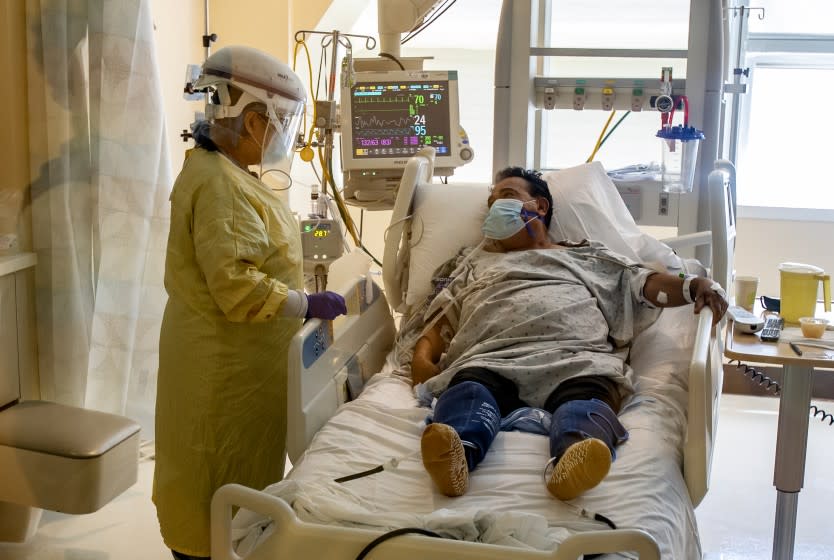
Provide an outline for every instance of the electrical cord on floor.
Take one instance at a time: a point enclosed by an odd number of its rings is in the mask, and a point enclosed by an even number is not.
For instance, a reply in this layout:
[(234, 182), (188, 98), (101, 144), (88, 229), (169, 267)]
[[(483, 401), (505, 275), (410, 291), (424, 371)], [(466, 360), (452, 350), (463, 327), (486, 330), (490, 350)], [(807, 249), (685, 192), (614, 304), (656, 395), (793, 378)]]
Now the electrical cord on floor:
[[(773, 388), (773, 394), (778, 396), (781, 392), (781, 387), (777, 381), (767, 376), (759, 370), (736, 359), (729, 362), (731, 365), (736, 361), (736, 369), (743, 375), (747, 376), (751, 382), (755, 383), (759, 386), (764, 387), (765, 391), (769, 391)], [(810, 407), (809, 413), (812, 417), (817, 418), (822, 422), (828, 421), (830, 426), (834, 424), (834, 416), (823, 409), (812, 404)]]

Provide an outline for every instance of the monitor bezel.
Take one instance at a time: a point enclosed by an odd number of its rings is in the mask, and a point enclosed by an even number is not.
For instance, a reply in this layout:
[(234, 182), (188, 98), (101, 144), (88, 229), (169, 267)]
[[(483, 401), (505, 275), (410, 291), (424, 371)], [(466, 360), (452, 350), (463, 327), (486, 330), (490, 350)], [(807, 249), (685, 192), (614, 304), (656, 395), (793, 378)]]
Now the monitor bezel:
[(383, 82), (401, 82), (414, 83), (444, 81), (448, 81), (449, 115), (449, 154), (436, 156), (436, 168), (451, 168), (458, 167), (467, 163), (459, 157), (460, 151), (465, 145), (462, 138), (459, 118), (459, 95), (457, 71), (437, 70), (399, 70), (383, 72), (358, 72), (353, 74), (353, 83), (343, 85), (341, 93), (341, 162), (343, 171), (402, 170), (413, 154), (386, 158), (365, 157), (358, 159), (353, 156), (353, 132), (352, 125), (353, 119), (351, 103), (351, 87), (364, 83)]

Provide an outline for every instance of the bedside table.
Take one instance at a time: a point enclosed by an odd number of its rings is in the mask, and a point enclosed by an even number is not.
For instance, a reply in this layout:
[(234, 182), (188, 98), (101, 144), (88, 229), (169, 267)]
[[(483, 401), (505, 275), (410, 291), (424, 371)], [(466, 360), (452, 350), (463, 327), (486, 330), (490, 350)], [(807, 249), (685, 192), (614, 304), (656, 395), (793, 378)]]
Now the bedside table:
[[(793, 559), (798, 498), (803, 485), (804, 477), (812, 381), (814, 368), (834, 368), (834, 332), (826, 331), (823, 339), (814, 339), (815, 342), (829, 345), (829, 349), (802, 345), (803, 338), (798, 325), (786, 324), (778, 342), (762, 342), (757, 334), (734, 334), (732, 325), (728, 325), (726, 337), (725, 356), (747, 363), (751, 362), (782, 365), (784, 372), (779, 405), (777, 440), (775, 457), (774, 484), (777, 490), (777, 500), (772, 559), (777, 560)], [(788, 344), (795, 341), (803, 354), (799, 356)]]

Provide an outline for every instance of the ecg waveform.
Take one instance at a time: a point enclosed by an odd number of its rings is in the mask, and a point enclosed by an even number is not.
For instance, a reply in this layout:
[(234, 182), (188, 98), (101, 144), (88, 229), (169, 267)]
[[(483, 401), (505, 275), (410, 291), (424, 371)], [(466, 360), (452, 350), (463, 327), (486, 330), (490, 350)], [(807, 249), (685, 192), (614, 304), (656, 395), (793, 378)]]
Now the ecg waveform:
[(358, 138), (367, 137), (396, 136), (409, 136), (414, 134), (413, 128), (376, 128), (372, 129), (368, 128), (362, 129), (354, 129), (354, 137)]
[(357, 159), (393, 158), (412, 155), (423, 146), (433, 146), (441, 156), (449, 151), (449, 131), (448, 84), (428, 82), (410, 83), (405, 82), (387, 83), (375, 83), (357, 84), (351, 91), (351, 113), (352, 149), (350, 157)]
[(413, 119), (407, 116), (388, 119), (386, 118), (381, 118), (376, 115), (372, 115), (369, 117), (365, 117), (361, 115), (357, 115), (354, 119), (354, 125), (356, 129), (375, 128), (395, 128), (400, 129), (409, 127), (412, 123)]

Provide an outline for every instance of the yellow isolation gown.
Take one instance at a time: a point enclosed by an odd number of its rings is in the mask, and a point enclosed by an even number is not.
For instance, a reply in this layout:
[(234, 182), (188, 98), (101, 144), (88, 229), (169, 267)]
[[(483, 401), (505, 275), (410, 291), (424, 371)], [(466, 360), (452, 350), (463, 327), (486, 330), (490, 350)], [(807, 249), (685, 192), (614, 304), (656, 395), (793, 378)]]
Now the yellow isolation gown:
[(171, 219), (165, 270), (165, 286), (169, 296), (162, 321), (156, 409), (155, 444), (156, 459), (153, 496), (164, 542), (171, 549), (194, 556), (210, 556), (210, 501), (215, 490), (228, 482), (260, 489), (283, 478), (286, 435), (287, 361), (289, 342), (302, 323), (300, 319), (279, 317), (277, 313), (287, 297), (287, 289), (303, 289), (302, 249), (297, 223), (284, 203), (262, 183), (221, 154), (198, 148), (191, 151), (171, 193)]

